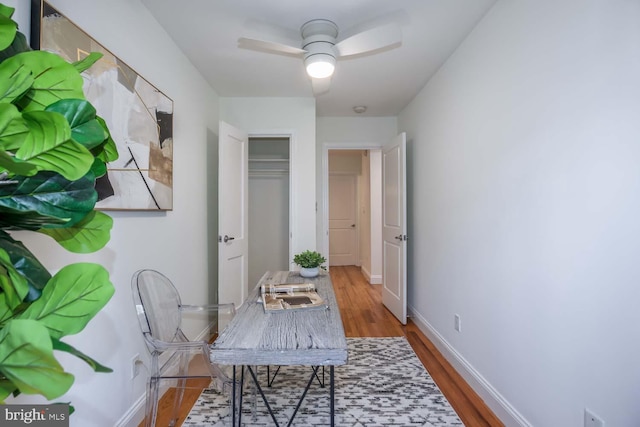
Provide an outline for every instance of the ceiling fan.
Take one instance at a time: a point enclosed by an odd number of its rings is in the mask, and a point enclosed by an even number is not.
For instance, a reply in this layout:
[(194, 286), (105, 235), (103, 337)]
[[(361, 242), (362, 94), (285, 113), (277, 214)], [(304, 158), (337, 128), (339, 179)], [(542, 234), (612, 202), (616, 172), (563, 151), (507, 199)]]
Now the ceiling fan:
[(238, 47), (290, 56), (297, 56), (303, 58), (306, 71), (311, 79), (314, 94), (318, 95), (328, 91), (336, 60), (344, 58), (369, 55), (400, 46), (403, 39), (399, 25), (395, 23), (389, 23), (366, 30), (338, 41), (339, 29), (335, 22), (325, 19), (314, 19), (303, 24), (300, 29), (301, 40), (300, 47), (273, 41), (269, 41), (242, 37), (238, 39)]

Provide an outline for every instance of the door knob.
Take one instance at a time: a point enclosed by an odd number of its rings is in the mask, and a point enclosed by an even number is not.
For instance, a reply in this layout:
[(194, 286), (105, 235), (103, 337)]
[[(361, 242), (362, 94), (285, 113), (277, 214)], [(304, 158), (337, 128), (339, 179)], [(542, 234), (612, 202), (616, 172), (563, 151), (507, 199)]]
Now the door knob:
[(226, 234), (222, 240), (223, 242), (227, 243), (227, 242), (235, 239), (234, 237), (230, 237), (227, 235)]
[(352, 224), (351, 227), (354, 228), (356, 227), (356, 224)]
[(396, 236), (393, 238), (401, 241), (403, 240), (403, 235), (398, 235), (400, 236)]

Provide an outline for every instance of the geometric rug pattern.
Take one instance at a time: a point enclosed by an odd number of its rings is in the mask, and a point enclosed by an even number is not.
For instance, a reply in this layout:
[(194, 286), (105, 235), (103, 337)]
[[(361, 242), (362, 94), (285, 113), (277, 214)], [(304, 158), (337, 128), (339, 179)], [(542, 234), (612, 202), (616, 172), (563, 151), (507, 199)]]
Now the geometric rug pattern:
[[(386, 338), (347, 338), (348, 348), (348, 364), (335, 367), (335, 425), (343, 427), (412, 426), (440, 427), (445, 426), (464, 426), (461, 421), (403, 336)], [(272, 386), (266, 387), (266, 368), (261, 367), (258, 373), (260, 384), (280, 425), (286, 426), (312, 373), (311, 367), (291, 366), (282, 366)], [(228, 398), (214, 389), (205, 389), (182, 425), (193, 427), (230, 425)], [(322, 389), (318, 381), (314, 381), (294, 419), (293, 426), (329, 426), (329, 375), (328, 367), (325, 371), (326, 387)], [(273, 422), (260, 396), (253, 409), (251, 391), (245, 391), (243, 408), (243, 426), (272, 426)], [(271, 374), (276, 370), (272, 366)]]

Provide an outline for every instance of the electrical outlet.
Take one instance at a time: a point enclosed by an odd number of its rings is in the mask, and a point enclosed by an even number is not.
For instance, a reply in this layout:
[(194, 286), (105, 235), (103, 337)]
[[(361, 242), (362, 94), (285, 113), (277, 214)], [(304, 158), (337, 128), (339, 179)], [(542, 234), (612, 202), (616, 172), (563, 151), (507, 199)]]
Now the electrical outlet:
[(132, 357), (131, 362), (131, 379), (133, 380), (140, 372), (140, 368), (143, 364), (139, 354), (136, 354)]
[(455, 313), (454, 318), (454, 328), (457, 332), (461, 332), (461, 320), (459, 315)]
[(592, 412), (589, 409), (585, 408), (584, 413), (584, 427), (604, 427), (605, 425), (604, 421)]

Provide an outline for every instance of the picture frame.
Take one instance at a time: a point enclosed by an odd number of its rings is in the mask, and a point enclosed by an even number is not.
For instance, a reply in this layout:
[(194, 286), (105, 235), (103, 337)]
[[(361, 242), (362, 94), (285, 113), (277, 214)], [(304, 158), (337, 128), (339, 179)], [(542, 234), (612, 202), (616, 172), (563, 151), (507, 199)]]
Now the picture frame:
[(72, 63), (82, 59), (92, 52), (99, 52), (104, 55), (90, 68), (82, 73), (85, 97), (96, 109), (98, 115), (104, 119), (116, 144), (119, 156), (118, 160), (107, 164), (107, 173), (95, 181), (98, 194), (97, 210), (146, 210), (169, 211), (173, 209), (173, 101), (49, 3), (43, 0), (32, 0), (31, 48), (53, 52)]

